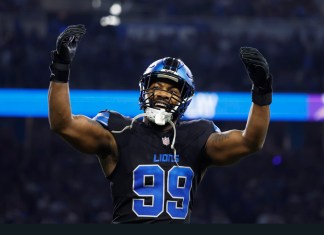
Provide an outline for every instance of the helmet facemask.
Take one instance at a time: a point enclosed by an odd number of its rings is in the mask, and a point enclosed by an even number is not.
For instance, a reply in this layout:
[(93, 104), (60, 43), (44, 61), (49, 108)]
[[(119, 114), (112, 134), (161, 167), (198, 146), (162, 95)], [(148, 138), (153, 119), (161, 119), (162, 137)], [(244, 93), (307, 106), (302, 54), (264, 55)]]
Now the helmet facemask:
[[(174, 120), (182, 117), (191, 100), (194, 93), (194, 87), (190, 70), (185, 66), (181, 60), (168, 57), (157, 61), (150, 65), (143, 75), (140, 80), (140, 95), (139, 99), (141, 108), (147, 113), (153, 112), (153, 115), (157, 114), (166, 115), (167, 120)], [(172, 92), (160, 89), (157, 87), (152, 87), (150, 86), (157, 82), (161, 82), (168, 83), (178, 89), (180, 93), (176, 94)], [(157, 91), (162, 92), (169, 93), (168, 97), (159, 98), (156, 93)], [(161, 126), (165, 124), (157, 124)], [(172, 62), (170, 66), (170, 61)]]
[[(157, 86), (153, 87), (150, 86), (154, 85), (157, 82), (161, 81), (162, 82), (166, 82), (160, 79), (150, 79), (151, 82), (147, 84), (147, 88), (143, 90), (144, 94), (144, 102), (149, 105), (148, 106), (148, 107), (155, 108), (162, 108), (171, 113), (176, 113), (176, 112), (179, 107), (181, 103), (181, 91), (177, 86), (177, 88), (180, 92), (180, 94), (176, 94), (176, 92), (169, 91), (165, 90), (163, 90)], [(160, 92), (158, 91), (168, 94), (168, 96), (164, 97), (158, 97), (160, 96), (156, 93)]]

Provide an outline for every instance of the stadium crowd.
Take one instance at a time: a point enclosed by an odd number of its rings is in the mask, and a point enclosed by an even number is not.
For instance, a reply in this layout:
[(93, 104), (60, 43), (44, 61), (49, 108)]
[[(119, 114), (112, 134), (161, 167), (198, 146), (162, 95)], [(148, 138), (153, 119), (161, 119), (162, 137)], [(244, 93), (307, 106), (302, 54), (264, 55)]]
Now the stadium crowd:
[[(275, 91), (322, 92), (324, 71), (321, 65), (324, 53), (322, 43), (324, 35), (320, 19), (321, 7), (316, 5), (314, 0), (304, 4), (300, 1), (246, 1), (216, 1), (207, 1), (210, 3), (195, 5), (195, 1), (184, 1), (184, 5), (181, 9), (170, 1), (164, 4), (157, 0), (145, 4), (146, 9), (154, 10), (154, 5), (165, 6), (159, 12), (165, 13), (158, 22), (152, 15), (152, 21), (143, 20), (143, 16), (134, 16), (126, 11), (121, 17), (122, 24), (117, 27), (110, 26), (103, 28), (99, 23), (102, 12), (71, 13), (53, 12), (46, 13), (34, 5), (35, 1), (4, 1), (0, 7), (1, 13), (0, 52), (1, 87), (47, 87), (47, 82), (50, 51), (54, 48), (56, 37), (60, 31), (68, 25), (82, 23), (86, 25), (88, 31), (81, 44), (76, 60), (73, 65), (72, 87), (84, 89), (137, 89), (138, 79), (150, 62), (165, 56), (181, 57), (192, 70), (197, 82), (197, 89), (209, 91), (247, 91), (251, 86), (245, 75), (238, 53), (239, 48), (244, 45), (257, 47), (268, 59), (273, 73), (276, 78)], [(200, 20), (195, 20), (195, 17), (201, 16), (204, 11), (206, 15)], [(190, 9), (198, 12), (192, 19)], [(25, 2), (26, 5), (12, 5), (16, 2)], [(171, 6), (177, 10), (169, 12), (167, 6)], [(185, 23), (174, 16), (179, 15), (179, 19), (187, 19)], [(164, 19), (173, 16), (175, 21)], [(240, 24), (229, 23), (236, 20)], [(207, 5), (214, 5), (210, 9)], [(223, 10), (210, 10), (215, 8)], [(264, 15), (264, 18), (257, 18)], [(272, 4), (278, 2), (282, 4)]]

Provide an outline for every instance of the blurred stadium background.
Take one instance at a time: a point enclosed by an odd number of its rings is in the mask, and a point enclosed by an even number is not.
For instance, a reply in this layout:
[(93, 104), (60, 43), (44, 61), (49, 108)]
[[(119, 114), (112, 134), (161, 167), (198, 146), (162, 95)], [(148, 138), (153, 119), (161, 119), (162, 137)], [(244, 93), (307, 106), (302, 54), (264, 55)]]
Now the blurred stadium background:
[[(0, 0), (0, 7), (0, 122), (0, 223), (110, 223), (112, 207), (109, 186), (95, 157), (87, 157), (76, 151), (51, 131), (46, 117), (27, 113), (34, 108), (32, 88), (46, 92), (49, 82), (50, 51), (54, 49), (57, 36), (69, 24), (85, 24), (88, 32), (81, 42), (71, 72), (71, 90), (80, 90), (86, 93), (90, 90), (110, 90), (137, 91), (139, 77), (152, 61), (167, 56), (181, 57), (195, 75), (197, 92), (227, 92), (231, 95), (249, 92), (251, 86), (238, 55), (239, 46), (252, 46), (258, 48), (267, 58), (274, 77), (274, 94), (301, 95), (307, 97), (301, 102), (285, 102), (285, 98), (280, 100), (282, 109), (298, 106), (289, 118), (277, 118), (271, 123), (264, 149), (233, 166), (213, 168), (208, 171), (200, 188), (193, 208), (192, 223), (253, 223), (258, 224), (281, 223), (324, 223), (324, 53), (324, 29), (323, 24), (324, 2), (319, 0), (206, 0), (202, 1), (190, 0), (55, 0)], [(244, 119), (219, 118), (216, 113), (212, 118), (221, 130), (245, 128)], [(6, 112), (12, 108), (25, 110), (22, 115)], [(16, 88), (26, 90), (28, 99), (18, 95)], [(236, 114), (229, 103), (228, 116)], [(107, 108), (104, 102), (96, 104), (103, 109)], [(87, 103), (81, 104), (81, 108), (87, 109)], [(299, 106), (308, 106), (299, 112)], [(122, 104), (117, 111), (123, 112)], [(11, 104), (12, 96), (17, 99)]]

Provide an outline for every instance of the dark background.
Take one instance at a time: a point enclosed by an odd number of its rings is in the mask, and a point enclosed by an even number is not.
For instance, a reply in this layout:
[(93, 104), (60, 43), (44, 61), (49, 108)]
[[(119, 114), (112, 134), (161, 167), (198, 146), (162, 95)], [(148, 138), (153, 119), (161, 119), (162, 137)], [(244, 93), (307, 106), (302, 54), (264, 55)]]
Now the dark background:
[[(0, 88), (36, 88), (47, 89), (49, 82), (50, 51), (54, 49), (57, 36), (69, 24), (86, 24), (87, 33), (80, 43), (72, 68), (70, 89), (138, 89), (138, 79), (150, 63), (165, 56), (180, 57), (194, 73), (197, 91), (233, 91), (248, 92), (252, 88), (238, 55), (239, 46), (250, 46), (258, 48), (267, 59), (274, 78), (274, 92), (324, 93), (323, 43), (324, 29), (323, 24), (324, 2), (316, 0), (253, 0), (249, 1), (237, 0), (180, 0), (176, 1), (166, 0), (122, 0), (121, 25), (103, 27), (99, 24), (101, 17), (109, 15), (109, 9), (114, 2), (110, 0), (56, 0), (1, 0), (0, 5)], [(324, 122), (271, 122), (263, 150), (248, 157), (235, 165), (209, 169), (199, 189), (193, 209), (192, 223), (324, 223)], [(49, 130), (48, 119), (30, 117), (22, 118), (0, 118), (0, 223), (110, 223), (112, 207), (109, 184), (104, 177), (96, 157), (79, 153)], [(223, 130), (244, 128), (245, 123), (214, 120), (215, 124)], [(101, 7), (92, 6), (101, 1)]]

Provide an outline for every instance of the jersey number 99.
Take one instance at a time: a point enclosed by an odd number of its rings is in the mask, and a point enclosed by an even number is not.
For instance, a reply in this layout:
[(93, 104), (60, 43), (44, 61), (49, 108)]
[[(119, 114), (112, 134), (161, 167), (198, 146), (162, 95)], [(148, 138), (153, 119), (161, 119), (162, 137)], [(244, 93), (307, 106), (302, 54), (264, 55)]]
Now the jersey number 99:
[[(190, 200), (190, 192), (192, 185), (192, 181), (194, 174), (190, 167), (172, 167), (167, 173), (167, 178), (165, 183), (165, 171), (158, 165), (139, 165), (133, 172), (133, 190), (139, 197), (151, 198), (151, 205), (145, 205), (145, 199), (133, 199), (133, 210), (138, 217), (158, 217), (164, 210), (165, 204), (166, 202), (166, 212), (174, 219), (185, 219), (188, 213), (188, 209)], [(178, 207), (177, 200), (164, 200), (166, 189), (173, 199), (178, 199), (182, 200), (182, 205)]]

